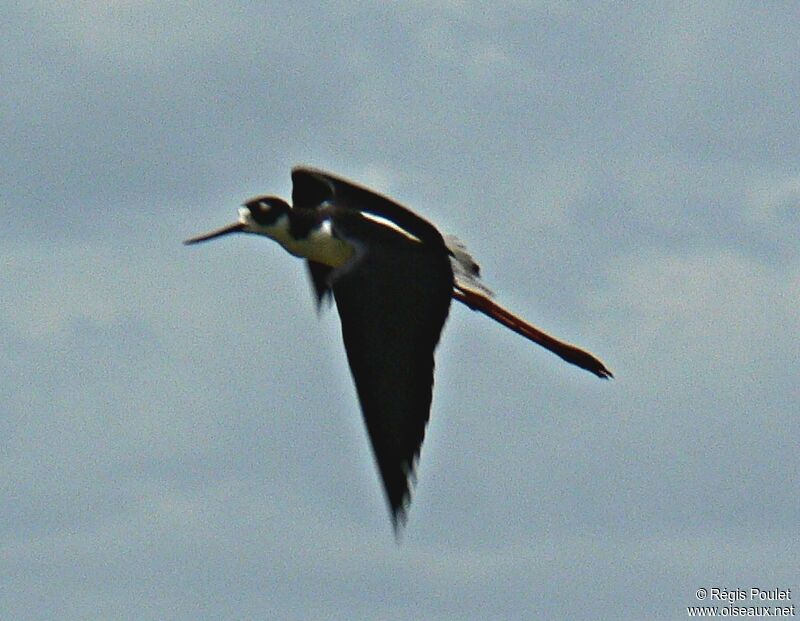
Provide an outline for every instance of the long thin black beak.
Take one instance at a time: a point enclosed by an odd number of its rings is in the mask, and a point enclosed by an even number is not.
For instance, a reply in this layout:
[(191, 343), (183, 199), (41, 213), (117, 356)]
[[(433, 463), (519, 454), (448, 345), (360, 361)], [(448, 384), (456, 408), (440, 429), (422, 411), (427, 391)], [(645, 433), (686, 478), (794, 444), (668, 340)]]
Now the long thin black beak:
[(190, 238), (182, 242), (186, 245), (190, 245), (202, 242), (225, 235), (243, 231), (245, 225), (238, 221), (237, 223), (231, 224), (205, 234)]

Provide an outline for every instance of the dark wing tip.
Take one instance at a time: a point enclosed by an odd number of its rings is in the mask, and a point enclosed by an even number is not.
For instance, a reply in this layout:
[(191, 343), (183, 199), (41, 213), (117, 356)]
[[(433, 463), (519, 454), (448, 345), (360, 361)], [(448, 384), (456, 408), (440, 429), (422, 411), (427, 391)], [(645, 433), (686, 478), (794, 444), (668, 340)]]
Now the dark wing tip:
[(391, 513), (391, 520), (396, 543), (399, 545), (402, 541), (403, 535), (407, 521), (407, 508), (402, 509)]
[(414, 471), (407, 468), (403, 460), (391, 459), (386, 459), (386, 455), (376, 453), (376, 458), (384, 489), (393, 529), (398, 543), (400, 536), (406, 525), (411, 504), (413, 488), (416, 482), (416, 477)]

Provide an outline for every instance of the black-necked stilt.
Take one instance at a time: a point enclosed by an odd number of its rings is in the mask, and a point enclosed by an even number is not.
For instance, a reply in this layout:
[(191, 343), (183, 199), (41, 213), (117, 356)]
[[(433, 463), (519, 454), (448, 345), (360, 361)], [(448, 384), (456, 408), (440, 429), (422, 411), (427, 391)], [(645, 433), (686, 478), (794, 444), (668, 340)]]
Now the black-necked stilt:
[(552, 337), (504, 309), (491, 299), (491, 292), (480, 282), (478, 266), (456, 238), (445, 237), (430, 223), (390, 199), (348, 181), (315, 169), (299, 167), (292, 169), (292, 206), (276, 196), (260, 196), (247, 201), (239, 211), (239, 221), (229, 226), (185, 241), (188, 245), (236, 232), (259, 234), (274, 239), (293, 255), (306, 259), (319, 305), (333, 293), (340, 317), (345, 348), (372, 446), (384, 485), (395, 531), (404, 523), (411, 493), (410, 482), (423, 440), (431, 404), (435, 350), (453, 298), (603, 379), (613, 374), (592, 354)]

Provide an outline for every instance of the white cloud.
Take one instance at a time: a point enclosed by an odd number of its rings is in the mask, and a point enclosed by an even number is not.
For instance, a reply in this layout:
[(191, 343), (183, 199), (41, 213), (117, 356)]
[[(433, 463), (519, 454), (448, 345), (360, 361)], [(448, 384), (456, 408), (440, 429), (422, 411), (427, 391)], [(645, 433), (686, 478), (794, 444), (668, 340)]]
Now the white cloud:
[(800, 221), (800, 173), (776, 179), (774, 178), (756, 180), (751, 182), (748, 194), (745, 215), (753, 225), (769, 231), (772, 235), (796, 239), (796, 235)]
[[(756, 367), (766, 368), (792, 363), (786, 335), (797, 331), (800, 326), (794, 303), (800, 293), (800, 267), (796, 264), (774, 266), (761, 263), (750, 257), (730, 251), (717, 250), (709, 252), (679, 252), (648, 251), (619, 258), (600, 294), (606, 301), (596, 300), (597, 314), (618, 316), (625, 324), (619, 326), (619, 333), (627, 335), (624, 348), (643, 364), (655, 365), (659, 373), (667, 369), (683, 368), (692, 373), (713, 372), (736, 373)], [(789, 357), (783, 361), (771, 359), (776, 355)], [(673, 358), (680, 351), (680, 359)]]
[(114, 277), (104, 267), (104, 261), (108, 258), (77, 246), (66, 249), (49, 244), (47, 248), (15, 247), (4, 247), (4, 255), (0, 261), (0, 278), (10, 284), (4, 291), (5, 320), (23, 337), (38, 340), (45, 340), (54, 337), (72, 323), (83, 319), (94, 322), (106, 323), (121, 315), (124, 309), (121, 300), (124, 284), (120, 283), (112, 284), (117, 291), (109, 290), (109, 285), (115, 282)]

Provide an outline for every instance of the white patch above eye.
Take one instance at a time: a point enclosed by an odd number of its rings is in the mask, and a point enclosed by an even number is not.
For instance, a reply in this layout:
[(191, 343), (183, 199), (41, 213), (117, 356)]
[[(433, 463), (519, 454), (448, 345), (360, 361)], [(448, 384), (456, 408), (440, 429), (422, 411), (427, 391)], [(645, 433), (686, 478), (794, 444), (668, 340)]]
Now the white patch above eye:
[(241, 224), (248, 226), (252, 226), (254, 222), (251, 213), (249, 209), (245, 207), (238, 207), (238, 219)]
[(418, 243), (422, 243), (420, 239), (394, 222), (384, 217), (370, 213), (365, 212), (361, 212), (361, 215), (365, 218), (401, 234), (410, 240)]

